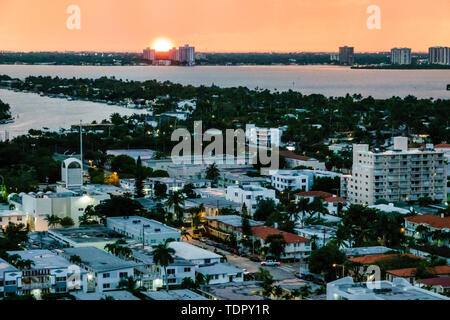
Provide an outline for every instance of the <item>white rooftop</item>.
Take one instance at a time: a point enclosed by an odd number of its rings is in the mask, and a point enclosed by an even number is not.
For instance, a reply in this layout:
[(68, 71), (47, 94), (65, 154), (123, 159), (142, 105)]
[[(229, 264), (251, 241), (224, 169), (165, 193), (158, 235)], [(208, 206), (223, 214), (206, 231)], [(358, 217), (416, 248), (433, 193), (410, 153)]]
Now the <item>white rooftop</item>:
[(19, 216), (23, 216), (27, 215), (27, 214), (21, 211), (17, 210), (0, 210), (0, 217), (6, 217)]
[(172, 242), (168, 245), (176, 251), (175, 255), (187, 260), (208, 259), (213, 259), (222, 258), (222, 256), (207, 250), (198, 247), (185, 242)]
[(196, 293), (190, 290), (184, 289), (180, 289), (182, 290), (159, 291), (153, 292), (144, 292), (142, 293), (150, 298), (150, 299), (155, 300), (208, 300), (208, 299), (199, 294)]
[(406, 280), (402, 278), (395, 278), (393, 282), (385, 281), (386, 280), (366, 283), (355, 283), (351, 277), (345, 277), (329, 283), (327, 285), (327, 300), (336, 300), (339, 296), (351, 300), (450, 300), (450, 298), (413, 286)]
[(0, 258), (0, 279), (3, 279), (3, 276), (4, 272), (19, 271), (19, 270), (4, 260)]
[(68, 260), (63, 257), (56, 254), (48, 250), (29, 250), (25, 251), (8, 251), (7, 253), (10, 255), (14, 255), (16, 254), (20, 256), (22, 260), (30, 260), (34, 262), (34, 264), (31, 269), (33, 270), (42, 269), (51, 269), (64, 268), (68, 267), (72, 265)]
[(381, 204), (369, 206), (369, 208), (377, 209), (381, 211), (390, 213), (393, 212), (397, 212), (401, 214), (406, 214), (410, 213), (410, 211), (402, 208), (396, 207), (391, 203), (389, 204)]
[(206, 275), (218, 275), (225, 274), (230, 275), (234, 274), (243, 273), (243, 270), (228, 264), (224, 263), (218, 263), (209, 266), (205, 266), (199, 267), (196, 271), (199, 273)]

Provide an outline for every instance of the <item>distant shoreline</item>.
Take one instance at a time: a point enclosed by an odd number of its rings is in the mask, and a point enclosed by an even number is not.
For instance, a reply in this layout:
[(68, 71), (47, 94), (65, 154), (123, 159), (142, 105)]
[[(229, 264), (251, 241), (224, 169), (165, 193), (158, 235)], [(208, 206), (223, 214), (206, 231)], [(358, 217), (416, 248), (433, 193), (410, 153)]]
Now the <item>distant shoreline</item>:
[(419, 65), (415, 66), (405, 65), (404, 66), (400, 65), (388, 65), (384, 66), (352, 66), (351, 69), (355, 69), (374, 70), (450, 70), (450, 65), (425, 65), (421, 66)]

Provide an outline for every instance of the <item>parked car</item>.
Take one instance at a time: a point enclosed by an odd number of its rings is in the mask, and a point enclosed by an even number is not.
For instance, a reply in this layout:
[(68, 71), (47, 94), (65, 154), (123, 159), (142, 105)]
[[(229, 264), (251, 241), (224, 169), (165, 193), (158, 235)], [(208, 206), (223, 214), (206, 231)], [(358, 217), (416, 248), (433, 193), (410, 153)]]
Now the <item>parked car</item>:
[(280, 262), (273, 260), (265, 260), (267, 261), (263, 261), (262, 260), (261, 265), (266, 266), (280, 266), (281, 264)]
[(257, 256), (253, 255), (249, 257), (250, 260), (254, 262), (261, 262), (261, 259)]

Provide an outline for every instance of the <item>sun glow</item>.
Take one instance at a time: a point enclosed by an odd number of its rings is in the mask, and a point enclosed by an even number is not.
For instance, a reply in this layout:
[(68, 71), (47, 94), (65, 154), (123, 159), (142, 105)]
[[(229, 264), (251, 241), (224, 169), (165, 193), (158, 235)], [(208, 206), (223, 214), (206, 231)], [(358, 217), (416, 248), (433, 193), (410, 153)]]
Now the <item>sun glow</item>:
[(172, 49), (173, 47), (172, 43), (167, 39), (163, 38), (160, 38), (156, 40), (155, 41), (152, 48), (157, 51), (162, 52), (166, 52)]

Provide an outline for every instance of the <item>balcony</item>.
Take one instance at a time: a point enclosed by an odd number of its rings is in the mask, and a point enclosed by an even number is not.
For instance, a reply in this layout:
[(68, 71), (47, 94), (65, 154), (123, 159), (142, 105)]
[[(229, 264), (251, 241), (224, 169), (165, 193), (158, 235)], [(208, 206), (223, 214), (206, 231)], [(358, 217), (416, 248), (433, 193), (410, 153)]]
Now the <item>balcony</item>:
[(31, 284), (22, 284), (22, 290), (27, 290), (44, 289), (48, 289), (52, 287), (52, 284), (50, 283), (33, 283)]

